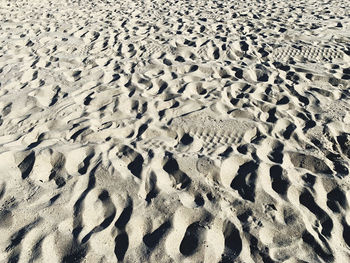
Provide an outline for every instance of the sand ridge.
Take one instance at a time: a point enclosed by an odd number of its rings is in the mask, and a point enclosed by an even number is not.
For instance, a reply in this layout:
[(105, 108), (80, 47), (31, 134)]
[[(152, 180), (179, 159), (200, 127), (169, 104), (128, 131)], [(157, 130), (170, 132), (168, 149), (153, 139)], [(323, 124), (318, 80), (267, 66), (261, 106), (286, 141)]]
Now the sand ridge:
[(347, 1), (281, 1), (277, 0), (257, 1), (170, 1), (150, 0), (144, 1), (76, 0), (0, 1), (0, 262), (292, 262), (348, 262), (350, 258), (349, 174), (350, 150), (350, 44), (350, 12)]

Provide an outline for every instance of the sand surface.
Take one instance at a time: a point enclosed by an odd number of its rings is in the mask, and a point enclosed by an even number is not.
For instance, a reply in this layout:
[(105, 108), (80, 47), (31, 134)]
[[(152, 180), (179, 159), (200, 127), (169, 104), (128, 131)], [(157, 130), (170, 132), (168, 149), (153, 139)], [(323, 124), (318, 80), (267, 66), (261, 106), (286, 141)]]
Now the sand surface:
[(348, 0), (302, 0), (286, 1), (278, 0), (196, 1), (126, 0), (120, 1), (98, 0), (0, 0), (0, 262), (218, 262), (350, 262), (350, 176), (350, 9)]

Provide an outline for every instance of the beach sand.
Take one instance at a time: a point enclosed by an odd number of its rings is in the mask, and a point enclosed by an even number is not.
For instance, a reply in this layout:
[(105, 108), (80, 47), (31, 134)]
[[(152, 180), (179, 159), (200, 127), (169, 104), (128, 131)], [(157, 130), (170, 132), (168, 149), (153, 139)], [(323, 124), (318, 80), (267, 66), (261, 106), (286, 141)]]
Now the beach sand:
[(349, 177), (350, 145), (350, 11), (348, 0), (291, 1), (271, 0), (224, 1), (146, 0), (142, 1), (0, 0), (0, 262), (203, 262), (208, 263), (249, 262), (350, 262), (350, 181)]

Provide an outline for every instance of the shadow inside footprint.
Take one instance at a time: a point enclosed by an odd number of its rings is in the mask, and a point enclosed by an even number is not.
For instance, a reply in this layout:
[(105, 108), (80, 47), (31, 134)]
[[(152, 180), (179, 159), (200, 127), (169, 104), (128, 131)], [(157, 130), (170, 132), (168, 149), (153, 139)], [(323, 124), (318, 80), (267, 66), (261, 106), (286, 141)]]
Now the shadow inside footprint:
[(276, 163), (280, 163), (280, 165), (283, 161), (283, 153), (284, 145), (282, 143), (278, 143), (273, 149), (271, 152), (268, 156), (268, 158), (272, 161)]
[(86, 173), (89, 167), (91, 159), (94, 157), (94, 153), (89, 154), (85, 159), (84, 159), (82, 164), (79, 165), (79, 167), (78, 172), (82, 175)]
[(146, 203), (150, 203), (152, 199), (156, 197), (158, 195), (159, 191), (156, 186), (157, 180), (156, 174), (152, 171), (151, 171), (149, 177), (149, 179), (146, 183), (146, 188), (147, 194), (145, 200), (148, 202)]
[(163, 167), (163, 170), (167, 172), (168, 174), (172, 175), (175, 180), (176, 184), (176, 185), (180, 185), (180, 188), (183, 189), (187, 187), (191, 183), (191, 179), (189, 178), (187, 174), (181, 171), (177, 162), (173, 157), (170, 157), (166, 162)]
[(127, 167), (133, 175), (139, 178), (141, 177), (142, 167), (144, 161), (144, 157), (143, 159), (142, 155), (138, 154), (136, 157)]
[(38, 219), (37, 219), (31, 223), (23, 227), (11, 236), (11, 243), (6, 247), (5, 251), (7, 252), (13, 249), (20, 244), (28, 233), (30, 231), (35, 227), (36, 227), (41, 220), (40, 218)]
[(300, 195), (299, 199), (300, 203), (309, 209), (317, 218), (321, 223), (322, 227), (322, 231), (321, 232), (324, 236), (329, 237), (331, 236), (331, 232), (333, 228), (333, 222), (332, 220), (325, 211), (320, 208), (315, 201), (314, 198), (308, 190), (304, 190), (304, 192)]
[(345, 219), (342, 220), (343, 230), (343, 236), (344, 240), (349, 247), (350, 247), (350, 226), (346, 223)]
[(188, 256), (193, 255), (196, 251), (199, 245), (201, 228), (198, 221), (188, 226), (185, 233), (184, 237), (180, 245), (180, 251), (184, 256)]
[(281, 195), (285, 195), (287, 192), (289, 186), (289, 182), (287, 178), (284, 177), (282, 167), (278, 165), (275, 165), (270, 168), (270, 175), (272, 182), (272, 187), (274, 191)]
[(350, 158), (350, 135), (345, 133), (341, 134), (342, 135), (337, 136), (337, 140), (340, 146), (343, 153), (349, 158)]
[(129, 239), (127, 233), (124, 232), (120, 234), (115, 238), (115, 247), (114, 251), (118, 261), (123, 261), (124, 257), (129, 245)]
[(326, 262), (332, 262), (334, 258), (331, 251), (328, 252), (330, 253), (325, 252), (322, 247), (310, 233), (309, 233), (306, 229), (302, 236), (303, 241), (310, 246), (311, 246), (316, 253), (317, 254)]
[(77, 263), (83, 261), (83, 260), (87, 253), (87, 246), (83, 246), (76, 244), (72, 244), (72, 248), (69, 254), (63, 257), (62, 262), (65, 263), (73, 263), (71, 262)]
[(235, 226), (231, 222), (227, 222), (225, 223), (223, 232), (225, 239), (225, 250), (223, 255), (222, 256), (221, 262), (233, 262), (234, 259), (241, 253), (242, 249), (242, 241), (239, 232)]
[(333, 212), (338, 213), (340, 212), (340, 206), (345, 209), (347, 205), (346, 202), (346, 197), (343, 191), (337, 187), (337, 188), (334, 189), (327, 194), (327, 205)]
[(113, 221), (115, 217), (116, 213), (116, 210), (110, 198), (109, 194), (107, 190), (103, 190), (99, 196), (98, 199), (102, 202), (106, 209), (111, 208), (111, 212), (99, 225), (95, 227), (82, 239), (82, 243), (86, 243), (91, 237), (94, 234), (102, 231), (108, 227)]
[(293, 123), (289, 125), (286, 129), (283, 134), (283, 137), (286, 139), (290, 139), (291, 136), (294, 130), (297, 128), (295, 124), (294, 125)]
[(121, 230), (125, 228), (126, 224), (129, 222), (133, 209), (133, 204), (131, 200), (130, 199), (128, 206), (124, 208), (123, 212), (121, 214), (115, 224), (115, 228), (116, 227)]
[(147, 234), (143, 237), (143, 241), (146, 245), (148, 247), (153, 249), (159, 243), (161, 239), (168, 230), (170, 229), (171, 225), (170, 221), (167, 221), (164, 223), (157, 229), (153, 232), (149, 234)]
[(181, 141), (182, 144), (187, 145), (191, 144), (193, 141), (194, 140), (193, 137), (192, 137), (187, 133), (185, 134), (184, 134), (180, 141)]
[(20, 170), (22, 175), (22, 179), (26, 179), (28, 177), (32, 170), (35, 162), (35, 153), (33, 150), (18, 166), (18, 167)]
[(256, 169), (258, 168), (258, 164), (254, 161), (249, 161), (239, 167), (237, 176), (233, 179), (231, 183), (231, 187), (236, 190), (238, 190), (238, 193), (245, 199), (254, 202), (255, 196), (255, 183), (257, 175), (256, 174)]

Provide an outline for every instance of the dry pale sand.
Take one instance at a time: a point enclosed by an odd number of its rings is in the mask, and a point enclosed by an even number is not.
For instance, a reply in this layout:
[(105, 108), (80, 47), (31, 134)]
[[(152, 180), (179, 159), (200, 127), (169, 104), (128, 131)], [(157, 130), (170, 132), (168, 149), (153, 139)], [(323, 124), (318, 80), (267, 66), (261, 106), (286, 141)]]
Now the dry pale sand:
[(0, 0), (0, 262), (224, 262), (350, 262), (350, 176), (350, 11), (348, 0), (294, 0), (176, 1), (144, 0), (109, 1), (105, 0)]

